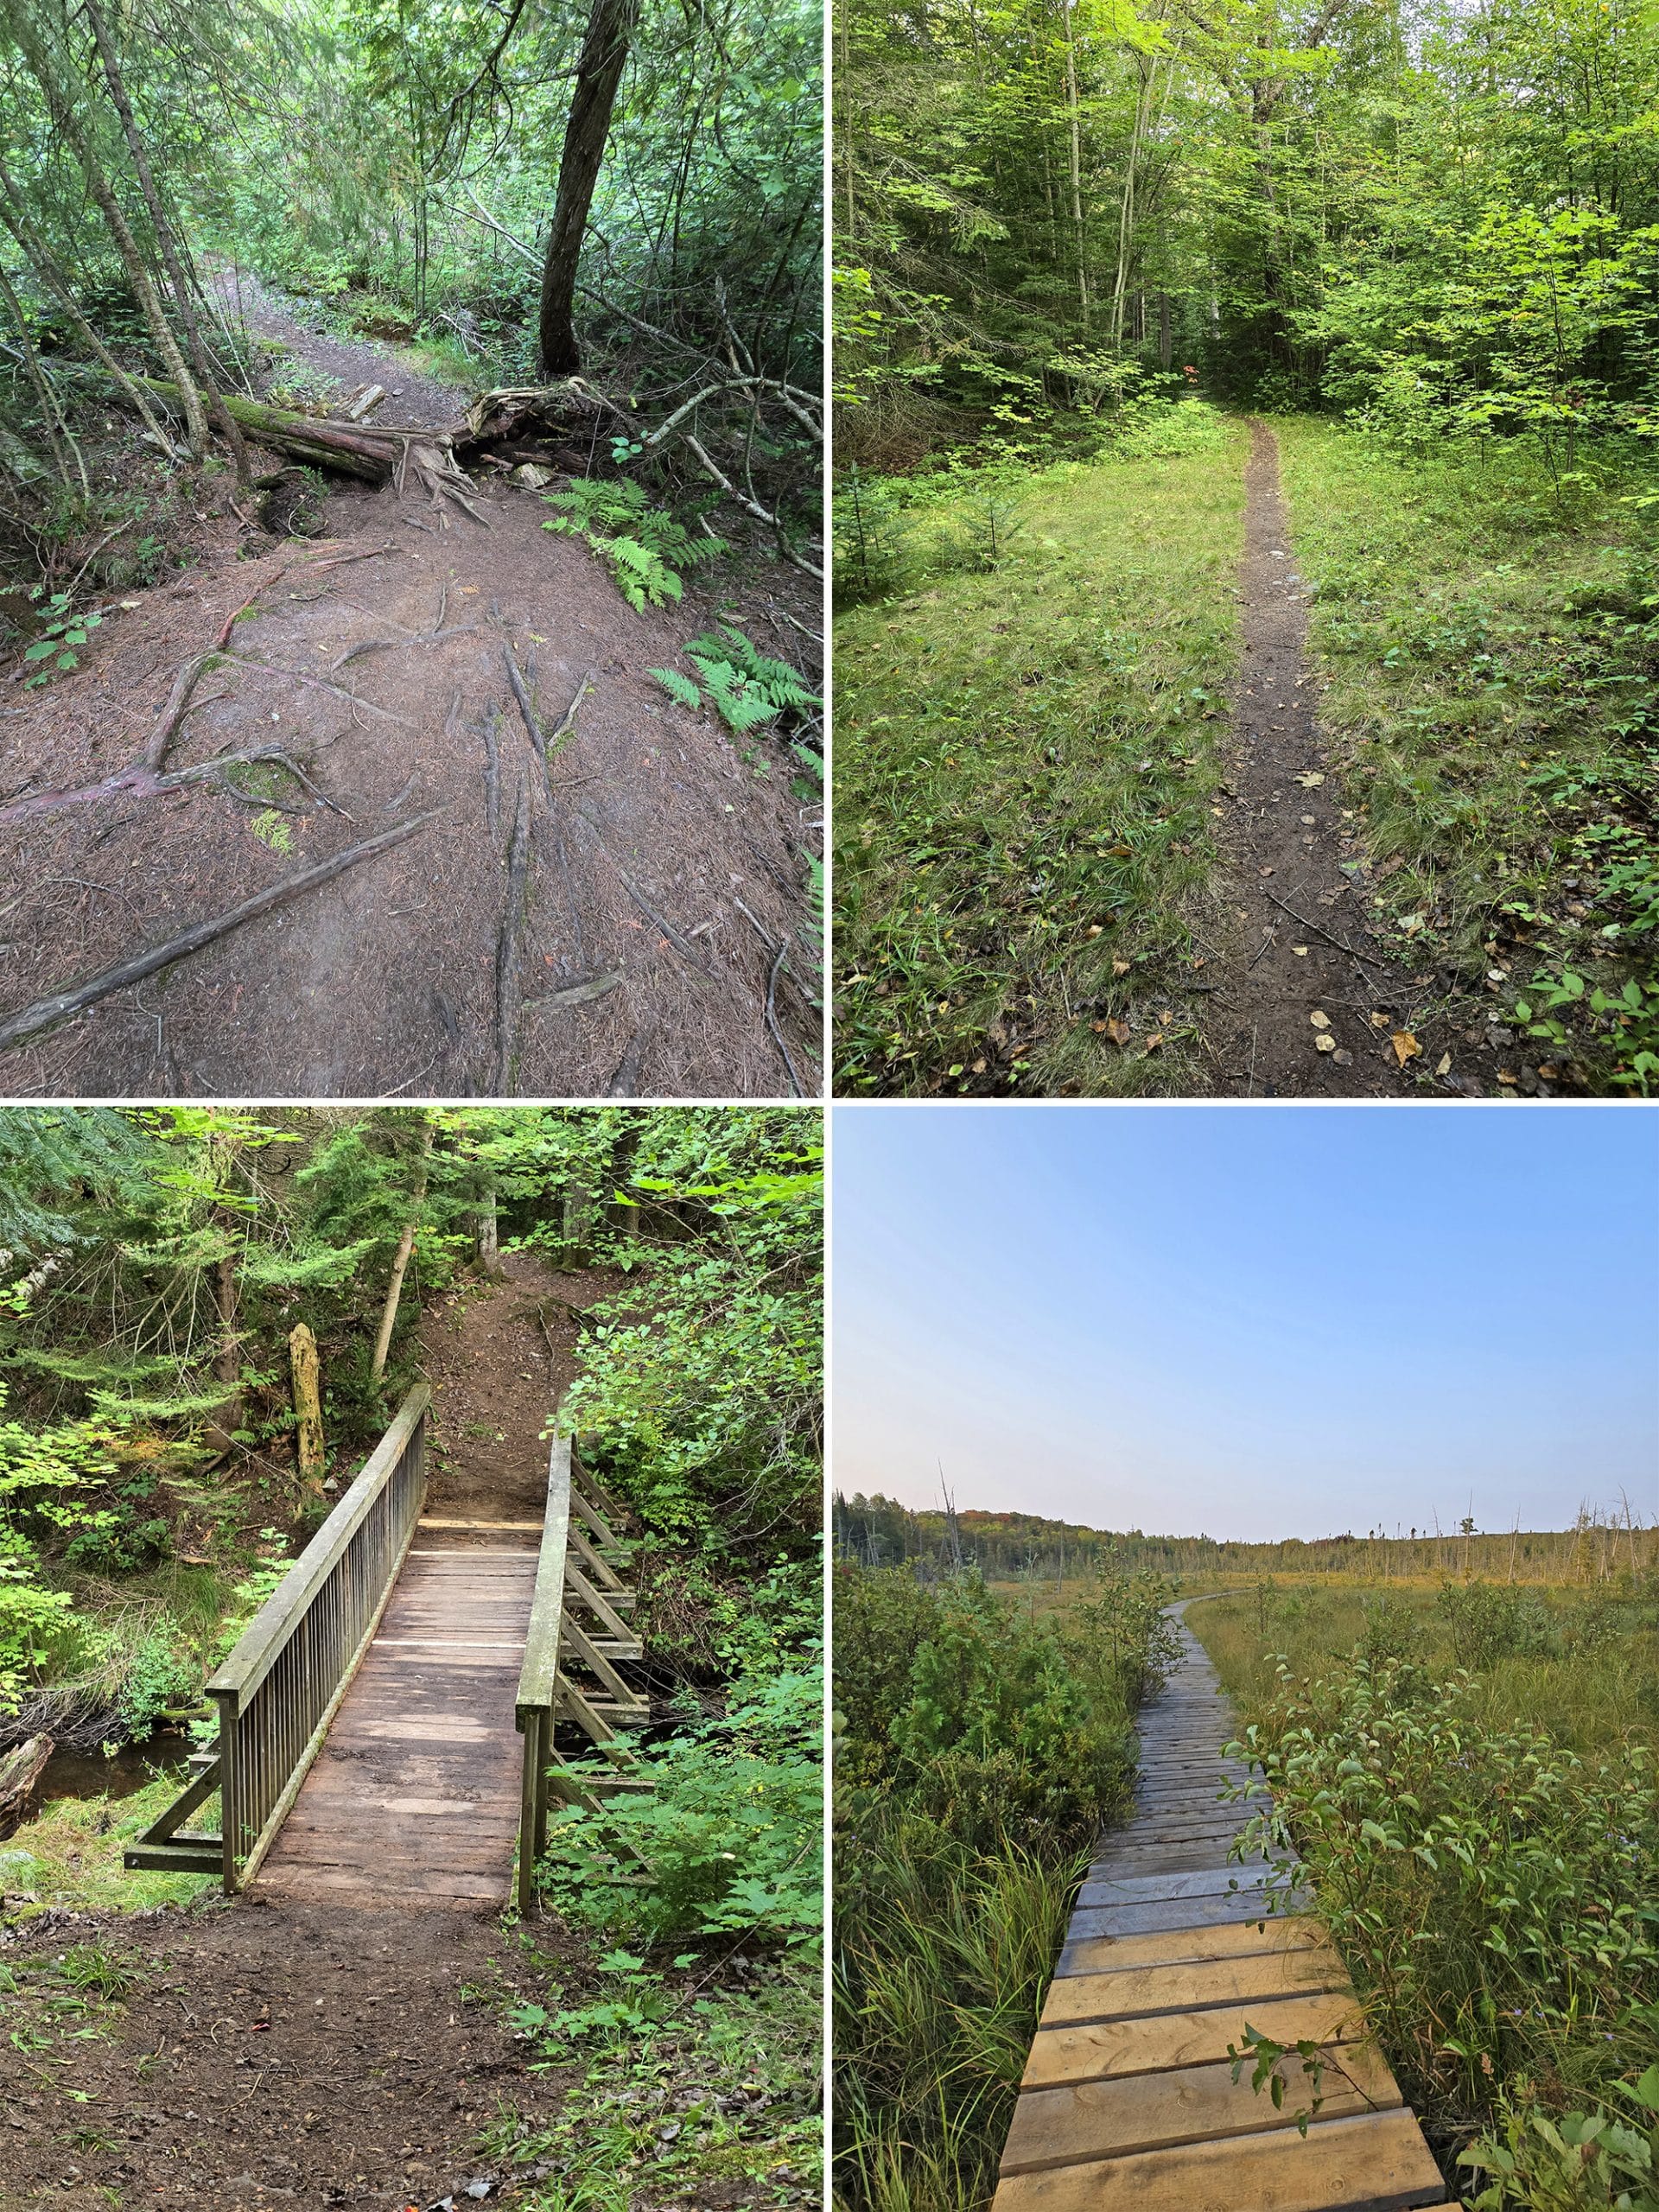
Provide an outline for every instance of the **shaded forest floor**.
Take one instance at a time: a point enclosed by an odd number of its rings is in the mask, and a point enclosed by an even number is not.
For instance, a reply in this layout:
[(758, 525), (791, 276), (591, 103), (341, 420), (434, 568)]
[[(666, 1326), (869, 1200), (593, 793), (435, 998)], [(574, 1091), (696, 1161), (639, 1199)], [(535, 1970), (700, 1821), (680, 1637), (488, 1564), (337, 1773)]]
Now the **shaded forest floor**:
[(1551, 1096), (1638, 1086), (1659, 1000), (1642, 955), (1641, 870), (1653, 875), (1656, 784), (1638, 737), (1650, 654), (1635, 624), (1648, 561), (1609, 495), (1563, 515), (1522, 461), (1415, 461), (1384, 456), (1329, 423), (1226, 425), (1223, 451), (1055, 467), (1001, 487), (1007, 539), (995, 566), (963, 560), (950, 524), (988, 499), (963, 493), (908, 556), (908, 588), (844, 613), (837, 627), (837, 1062), (842, 1086), (871, 1092), (1433, 1096)]
[[(736, 741), (714, 715), (673, 702), (650, 673), (719, 617), (796, 662), (818, 615), (810, 579), (750, 552), (720, 563), (677, 607), (635, 613), (582, 542), (543, 531), (547, 509), (532, 493), (498, 481), (473, 488), (478, 523), (415, 497), (352, 486), (327, 494), (321, 539), (279, 544), (239, 518), (224, 476), (203, 490), (201, 564), (187, 580), (130, 594), (82, 650), (80, 666), (0, 718), (0, 875), (13, 887), (1, 915), (0, 1020), (236, 907), (250, 897), (388, 831), (410, 833), (161, 972), (0, 1052), (0, 1090), (10, 1096), (789, 1095), (781, 1033), (806, 1090), (817, 1083), (817, 1014), (786, 967), (773, 984), (773, 950), (802, 924), (817, 809), (792, 794), (787, 751), (763, 738)], [(373, 374), (401, 389), (380, 420), (459, 404), (378, 347), (319, 336), (261, 292), (253, 318), (325, 383)], [(139, 765), (179, 670), (200, 653), (215, 657), (157, 776)], [(575, 723), (543, 774), (509, 686), (510, 648), (549, 731), (581, 696)], [(281, 753), (218, 769), (217, 756)]]

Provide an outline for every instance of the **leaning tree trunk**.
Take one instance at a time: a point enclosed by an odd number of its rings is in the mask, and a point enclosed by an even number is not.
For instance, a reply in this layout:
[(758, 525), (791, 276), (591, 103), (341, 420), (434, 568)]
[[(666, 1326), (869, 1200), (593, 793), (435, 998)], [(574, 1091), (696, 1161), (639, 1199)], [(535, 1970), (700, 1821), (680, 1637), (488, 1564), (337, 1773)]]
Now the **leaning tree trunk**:
[(614, 100), (639, 16), (639, 0), (594, 0), (578, 66), (577, 80), (566, 129), (553, 219), (546, 245), (540, 301), (538, 339), (543, 372), (549, 377), (574, 374), (582, 365), (572, 316), (580, 253), (591, 202), (607, 141)]
[(73, 296), (67, 275), (33, 227), (15, 194), (3, 159), (0, 159), (0, 223), (10, 234), (38, 279), (50, 289), (68, 321), (104, 369), (117, 382), (139, 413), (154, 440), (171, 457), (174, 445), (143, 395), (127, 372), (115, 359)]
[(429, 1159), (435, 1135), (435, 1124), (429, 1116), (424, 1122), (423, 1142), (411, 1200), (411, 1208), (396, 1251), (372, 1363), (371, 1381), (378, 1382), (384, 1375), (400, 1300), (403, 1284), (426, 1194)]
[(246, 493), (251, 484), (247, 445), (228, 410), (207, 357), (182, 262), (157, 188), (143, 138), (137, 129), (122, 72), (97, 0), (83, 0), (109, 93), (121, 124), (178, 310), (185, 328), (193, 367), (232, 451), (238, 488)]
[(13, 8), (6, 12), (18, 44), (40, 87), (54, 124), (76, 156), (86, 185), (103, 215), (130, 288), (162, 359), (179, 388), (191, 456), (200, 460), (207, 444), (207, 425), (202, 399), (167, 318), (137, 241), (117, 200), (94, 149), (58, 79), (52, 60), (22, 10)]

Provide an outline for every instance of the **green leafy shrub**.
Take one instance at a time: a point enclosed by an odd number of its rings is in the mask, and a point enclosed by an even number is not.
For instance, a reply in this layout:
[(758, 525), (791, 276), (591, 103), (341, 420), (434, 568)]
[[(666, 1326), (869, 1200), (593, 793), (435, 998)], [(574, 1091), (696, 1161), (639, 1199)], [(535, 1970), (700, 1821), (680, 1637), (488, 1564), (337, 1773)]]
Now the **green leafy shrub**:
[[(573, 1808), (557, 1821), (540, 1876), (565, 1917), (656, 1944), (673, 1936), (734, 1934), (799, 1945), (814, 1942), (822, 1925), (823, 1672), (809, 1668), (738, 1685), (731, 1711), (654, 1747), (629, 1770), (650, 1789), (611, 1797), (595, 1809)], [(607, 1772), (603, 1761), (585, 1763), (577, 1771)], [(649, 1872), (644, 1883), (632, 1879), (642, 1860)]]
[(1294, 1847), (1312, 1877), (1321, 1910), (1363, 1993), (1409, 2100), (1480, 2120), (1493, 2117), (1501, 2090), (1548, 2082), (1558, 2107), (1605, 2088), (1650, 2050), (1659, 2006), (1659, 1928), (1650, 1875), (1659, 1842), (1659, 1802), (1652, 1760), (1642, 1746), (1623, 1745), (1592, 1765), (1559, 1747), (1542, 1730), (1486, 1724), (1471, 1709), (1469, 1676), (1441, 1680), (1407, 1662), (1357, 1660), (1319, 1680), (1296, 1681), (1281, 1667), (1280, 1695), (1233, 1749), (1257, 1767), (1274, 1796), (1274, 1809), (1249, 1824), (1241, 1849), (1264, 1841)]
[(1501, 2133), (1487, 2135), (1459, 2154), (1459, 2163), (1495, 2177), (1473, 2201), (1472, 2212), (1506, 2212), (1506, 2207), (1525, 2206), (1532, 2212), (1659, 2212), (1659, 2069), (1650, 2065), (1635, 2085), (1622, 2085), (1630, 2116), (1608, 2109), (1564, 2114), (1553, 2120), (1529, 2102), (1503, 2103)]
[(1446, 1584), (1439, 1595), (1438, 1608), (1447, 1626), (1452, 1649), (1459, 1666), (1481, 1672), (1502, 1658), (1514, 1655), (1541, 1656), (1558, 1649), (1560, 1639), (1548, 1608), (1535, 1594), (1476, 1581), (1462, 1586)]

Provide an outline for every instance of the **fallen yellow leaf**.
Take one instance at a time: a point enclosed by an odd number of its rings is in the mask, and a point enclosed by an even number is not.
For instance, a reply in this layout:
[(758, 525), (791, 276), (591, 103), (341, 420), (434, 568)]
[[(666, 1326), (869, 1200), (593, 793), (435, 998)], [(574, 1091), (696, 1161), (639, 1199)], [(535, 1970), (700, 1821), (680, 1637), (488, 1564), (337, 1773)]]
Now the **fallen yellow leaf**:
[(1400, 1031), (1393, 1033), (1390, 1041), (1399, 1065), (1402, 1068), (1410, 1058), (1421, 1055), (1421, 1048), (1418, 1041), (1410, 1032)]

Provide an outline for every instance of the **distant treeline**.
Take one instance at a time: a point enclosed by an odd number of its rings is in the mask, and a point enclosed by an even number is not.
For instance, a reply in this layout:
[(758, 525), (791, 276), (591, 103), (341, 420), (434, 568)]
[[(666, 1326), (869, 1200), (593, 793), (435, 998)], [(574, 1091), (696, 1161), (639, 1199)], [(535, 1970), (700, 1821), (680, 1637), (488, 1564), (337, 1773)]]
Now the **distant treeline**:
[(1586, 1504), (1570, 1529), (1556, 1531), (1479, 1531), (1470, 1522), (1389, 1535), (1379, 1531), (1261, 1543), (1096, 1529), (1029, 1514), (937, 1509), (917, 1512), (884, 1497), (835, 1494), (834, 1539), (837, 1558), (872, 1567), (913, 1563), (923, 1577), (971, 1566), (990, 1582), (1025, 1577), (1053, 1581), (1147, 1569), (1182, 1577), (1220, 1573), (1339, 1574), (1382, 1580), (1443, 1575), (1543, 1584), (1592, 1583), (1659, 1573), (1659, 1529), (1642, 1526), (1623, 1501), (1617, 1511)]

